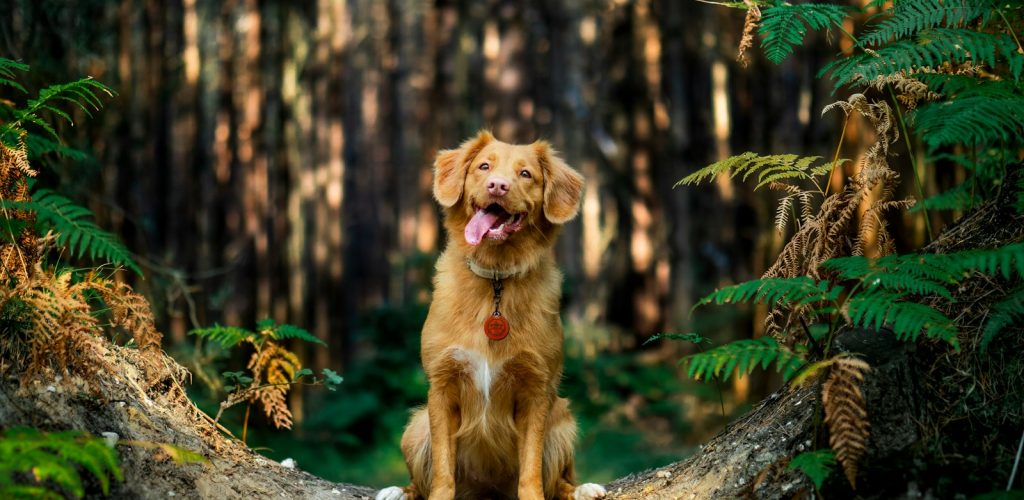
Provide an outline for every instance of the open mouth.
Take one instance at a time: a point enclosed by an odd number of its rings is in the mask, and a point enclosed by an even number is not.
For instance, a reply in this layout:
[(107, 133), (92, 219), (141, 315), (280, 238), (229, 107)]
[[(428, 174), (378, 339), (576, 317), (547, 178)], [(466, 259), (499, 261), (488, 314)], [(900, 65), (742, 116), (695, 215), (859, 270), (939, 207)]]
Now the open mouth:
[(466, 225), (464, 233), (466, 242), (474, 246), (480, 244), (485, 237), (494, 240), (503, 240), (513, 233), (521, 229), (526, 216), (524, 213), (511, 214), (503, 207), (495, 202), (482, 208), (478, 208), (472, 218)]

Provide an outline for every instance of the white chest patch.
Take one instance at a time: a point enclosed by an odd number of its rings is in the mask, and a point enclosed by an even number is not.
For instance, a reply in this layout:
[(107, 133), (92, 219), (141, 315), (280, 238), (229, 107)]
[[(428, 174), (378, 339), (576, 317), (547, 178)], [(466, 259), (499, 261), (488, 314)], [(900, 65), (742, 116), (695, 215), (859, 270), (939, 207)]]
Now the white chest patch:
[(455, 360), (465, 363), (468, 371), (478, 391), (484, 396), (484, 400), (489, 402), (489, 396), (491, 387), (495, 376), (500, 369), (500, 365), (496, 366), (490, 363), (486, 356), (474, 350), (459, 348), (452, 348), (452, 355)]

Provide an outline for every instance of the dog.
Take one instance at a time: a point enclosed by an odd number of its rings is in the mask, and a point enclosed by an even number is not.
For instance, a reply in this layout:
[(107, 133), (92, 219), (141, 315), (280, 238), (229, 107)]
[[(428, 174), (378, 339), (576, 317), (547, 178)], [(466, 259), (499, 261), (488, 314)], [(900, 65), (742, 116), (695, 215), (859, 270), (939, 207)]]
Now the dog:
[(559, 314), (562, 275), (556, 266), (552, 246), (562, 225), (576, 216), (584, 181), (544, 140), (523, 146), (501, 142), (484, 130), (455, 149), (439, 151), (434, 164), (433, 194), (443, 210), (448, 243), (437, 261), (433, 298), (421, 335), (421, 360), (429, 382), (427, 406), (414, 412), (400, 442), (411, 479), (409, 487), (388, 487), (378, 492), (377, 500), (518, 498), (522, 500), (559, 499), (590, 500), (604, 498), (607, 492), (598, 484), (574, 485), (574, 449), (576, 425), (567, 400), (557, 395), (563, 367), (563, 334)]

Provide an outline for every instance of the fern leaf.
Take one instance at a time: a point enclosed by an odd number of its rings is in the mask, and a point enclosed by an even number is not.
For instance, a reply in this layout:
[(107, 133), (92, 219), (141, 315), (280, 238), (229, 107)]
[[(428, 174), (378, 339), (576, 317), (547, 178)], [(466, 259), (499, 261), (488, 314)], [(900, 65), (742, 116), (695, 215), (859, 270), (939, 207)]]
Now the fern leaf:
[[(110, 480), (124, 481), (116, 451), (106, 446), (103, 440), (77, 431), (43, 433), (31, 428), (15, 427), (5, 431), (0, 440), (0, 492), (7, 494), (29, 493), (46, 498), (63, 498), (48, 488), (52, 483), (80, 499), (86, 492), (77, 468), (84, 469), (96, 478), (103, 493), (109, 494)], [(15, 474), (29, 473), (40, 485), (22, 485), (17, 483)]]
[(90, 220), (92, 213), (86, 208), (76, 205), (66, 198), (50, 190), (40, 189), (34, 195), (31, 202), (7, 202), (17, 208), (32, 210), (37, 214), (39, 223), (52, 227), (57, 233), (58, 244), (66, 245), (73, 255), (78, 257), (87, 256), (92, 259), (101, 259), (118, 265), (122, 265), (142, 276), (142, 271), (130, 256), (130, 252), (120, 243), (114, 235), (103, 230)]
[(835, 455), (831, 449), (820, 449), (822, 450), (810, 451), (801, 453), (793, 457), (788, 466), (788, 470), (799, 470), (805, 474), (819, 490), (824, 482), (832, 472), (836, 464), (836, 460)]
[(719, 289), (700, 300), (695, 307), (710, 303), (720, 304), (746, 302), (763, 302), (770, 305), (778, 303), (789, 306), (803, 306), (824, 303), (835, 302), (842, 292), (842, 287), (833, 287), (826, 281), (816, 281), (809, 277), (801, 276), (793, 278), (769, 278), (754, 280)]
[(1002, 97), (982, 95), (976, 95), (947, 101), (930, 103), (915, 110), (912, 117), (915, 128), (919, 130), (925, 143), (932, 149), (947, 145), (964, 144), (978, 146), (993, 144), (1020, 144), (1024, 131), (1024, 96)]
[[(755, 189), (780, 181), (809, 179), (818, 175), (823, 175), (822, 167), (827, 166), (824, 172), (830, 171), (832, 166), (831, 162), (814, 165), (822, 158), (817, 156), (805, 157), (789, 154), (761, 156), (752, 152), (747, 152), (715, 163), (699, 170), (681, 179), (675, 186), (698, 184), (711, 179), (720, 174), (728, 174), (733, 178), (740, 176), (745, 181), (752, 175), (756, 173), (758, 182)], [(840, 165), (849, 160), (845, 159), (836, 164)]]
[(973, 179), (967, 181), (936, 195), (931, 196), (915, 204), (909, 211), (913, 213), (921, 211), (950, 211), (955, 210), (959, 211), (968, 210), (975, 206), (975, 196), (973, 195), (974, 185)]
[(901, 294), (880, 290), (872, 290), (852, 295), (845, 304), (852, 323), (856, 326), (878, 330), (887, 325), (899, 339), (915, 341), (923, 331), (927, 338), (943, 340), (951, 344), (955, 349), (959, 349), (956, 326), (949, 318), (937, 310), (919, 303), (899, 301), (905, 297)]
[(683, 359), (688, 365), (688, 376), (695, 379), (719, 378), (727, 380), (735, 369), (742, 375), (749, 374), (756, 366), (766, 369), (774, 363), (777, 371), (782, 373), (784, 379), (789, 381), (806, 363), (799, 355), (779, 344), (771, 337), (762, 337), (757, 339), (740, 340), (700, 353), (694, 354)]
[(24, 72), (29, 70), (29, 66), (6, 58), (0, 58), (0, 85), (11, 87), (16, 89), (23, 93), (27, 93), (27, 91), (21, 84), (16, 81), (17, 75), (16, 71)]
[(276, 340), (295, 339), (301, 340), (305, 342), (326, 345), (323, 341), (306, 330), (296, 326), (288, 324), (282, 324), (277, 326), (274, 330), (273, 338)]
[(858, 45), (862, 47), (878, 46), (892, 40), (907, 38), (923, 30), (939, 27), (959, 27), (982, 16), (987, 10), (983, 2), (954, 2), (938, 0), (915, 0), (911, 1), (896, 2), (893, 8), (886, 11), (890, 17), (859, 38)]
[(795, 46), (801, 45), (808, 28), (816, 30), (827, 29), (833, 26), (841, 26), (849, 8), (844, 6), (831, 4), (808, 4), (795, 5), (779, 4), (762, 10), (762, 17), (759, 31), (763, 37), (762, 46), (769, 60), (776, 64), (780, 63), (793, 52)]
[[(938, 28), (924, 31), (914, 40), (905, 40), (891, 43), (877, 50), (836, 60), (821, 69), (819, 77), (829, 73), (834, 80), (836, 88), (856, 83), (870, 82), (881, 76), (901, 73), (912, 74), (923, 69), (940, 67), (944, 64), (961, 64), (965, 63), (984, 64), (993, 67), (1005, 61), (1011, 68), (1024, 67), (1024, 54), (1016, 53), (1016, 44), (1009, 35), (977, 32), (971, 30)], [(1014, 76), (1019, 78), (1019, 70)]]
[(1006, 328), (1021, 324), (1024, 320), (1024, 287), (1019, 287), (991, 307), (990, 314), (983, 331), (979, 345), (980, 352), (985, 352), (994, 338)]
[(227, 348), (232, 347), (246, 341), (255, 343), (259, 335), (254, 332), (239, 327), (215, 325), (211, 327), (191, 330), (189, 334), (205, 338), (210, 341), (217, 342)]
[(824, 384), (822, 392), (822, 402), (825, 413), (825, 421), (829, 429), (829, 442), (851, 485), (855, 488), (858, 463), (866, 450), (870, 426), (867, 416), (864, 399), (859, 386), (864, 381), (864, 373), (871, 369), (865, 361), (848, 356), (838, 361), (831, 367), (829, 377)]

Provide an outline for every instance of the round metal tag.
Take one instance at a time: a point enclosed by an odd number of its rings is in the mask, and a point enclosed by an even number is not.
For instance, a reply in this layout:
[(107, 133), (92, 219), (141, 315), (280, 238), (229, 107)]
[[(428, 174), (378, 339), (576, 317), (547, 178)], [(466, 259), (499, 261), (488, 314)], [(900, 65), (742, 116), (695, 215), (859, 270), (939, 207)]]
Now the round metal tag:
[(508, 321), (502, 316), (498, 315), (495, 315), (490, 317), (485, 321), (484, 330), (488, 338), (495, 341), (504, 339), (508, 334), (510, 329)]

